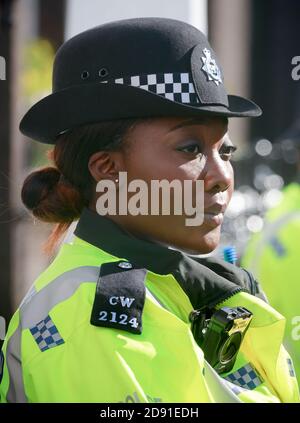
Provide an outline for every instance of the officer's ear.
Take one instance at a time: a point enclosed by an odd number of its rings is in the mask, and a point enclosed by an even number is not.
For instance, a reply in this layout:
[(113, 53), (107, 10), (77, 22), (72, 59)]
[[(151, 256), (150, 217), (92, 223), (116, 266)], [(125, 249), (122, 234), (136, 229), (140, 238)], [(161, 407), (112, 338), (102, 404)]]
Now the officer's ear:
[(100, 151), (93, 154), (90, 158), (88, 163), (88, 167), (91, 174), (95, 181), (97, 182), (104, 179), (108, 179), (114, 181), (119, 177), (119, 173), (123, 168), (123, 163), (122, 156), (121, 152), (115, 151)]

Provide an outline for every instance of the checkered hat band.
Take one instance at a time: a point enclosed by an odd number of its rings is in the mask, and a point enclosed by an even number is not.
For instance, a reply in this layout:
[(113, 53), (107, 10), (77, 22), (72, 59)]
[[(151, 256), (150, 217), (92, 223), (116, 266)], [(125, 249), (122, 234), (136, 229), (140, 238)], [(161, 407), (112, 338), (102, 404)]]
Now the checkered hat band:
[[(122, 78), (118, 78), (113, 81), (115, 83), (125, 84), (140, 88), (164, 97), (170, 100), (186, 104), (195, 104), (199, 103), (198, 97), (195, 91), (195, 88), (190, 73), (163, 73), (159, 74), (151, 74), (131, 76)], [(112, 80), (108, 81), (101, 81), (105, 83), (112, 82)]]
[(231, 383), (241, 388), (245, 389), (252, 390), (256, 388), (263, 383), (263, 382), (251, 363), (249, 363), (234, 372), (226, 376), (225, 379), (226, 380)]
[(32, 335), (40, 350), (43, 352), (51, 348), (53, 348), (64, 343), (64, 341), (59, 332), (57, 328), (52, 320), (49, 315), (29, 329)]

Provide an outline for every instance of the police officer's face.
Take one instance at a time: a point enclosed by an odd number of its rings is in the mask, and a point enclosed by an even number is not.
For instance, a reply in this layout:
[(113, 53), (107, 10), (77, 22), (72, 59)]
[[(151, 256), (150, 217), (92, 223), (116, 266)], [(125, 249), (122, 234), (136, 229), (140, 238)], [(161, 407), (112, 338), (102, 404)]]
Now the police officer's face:
[[(223, 215), (232, 195), (233, 187), (233, 172), (230, 160), (231, 154), (234, 148), (227, 135), (227, 119), (216, 117), (203, 119), (179, 118), (164, 118), (154, 119), (138, 124), (128, 135), (125, 149), (120, 152), (111, 152), (110, 157), (118, 171), (127, 171), (128, 182), (138, 179), (146, 182), (149, 189), (149, 214), (133, 216), (129, 214), (122, 216), (111, 216), (112, 219), (137, 236), (150, 239), (179, 248), (191, 253), (207, 253), (216, 248), (219, 242), (221, 224), (223, 219)], [(152, 180), (174, 180), (185, 181), (193, 181), (193, 198), (195, 207), (196, 196), (195, 181), (203, 179), (204, 197), (204, 220), (202, 224), (187, 226), (186, 219), (193, 216), (183, 213), (177, 216), (173, 211), (173, 195), (171, 195), (171, 215), (151, 215), (150, 204), (151, 200), (150, 187)]]

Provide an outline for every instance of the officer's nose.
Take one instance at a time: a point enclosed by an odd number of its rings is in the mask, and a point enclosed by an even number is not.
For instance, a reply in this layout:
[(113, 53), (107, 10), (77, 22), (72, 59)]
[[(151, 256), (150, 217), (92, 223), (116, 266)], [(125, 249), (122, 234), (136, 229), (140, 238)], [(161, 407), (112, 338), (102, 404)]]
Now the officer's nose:
[(207, 159), (204, 171), (204, 186), (205, 192), (209, 193), (214, 194), (218, 192), (224, 191), (233, 184), (233, 173), (231, 165), (220, 157), (218, 152), (209, 156)]

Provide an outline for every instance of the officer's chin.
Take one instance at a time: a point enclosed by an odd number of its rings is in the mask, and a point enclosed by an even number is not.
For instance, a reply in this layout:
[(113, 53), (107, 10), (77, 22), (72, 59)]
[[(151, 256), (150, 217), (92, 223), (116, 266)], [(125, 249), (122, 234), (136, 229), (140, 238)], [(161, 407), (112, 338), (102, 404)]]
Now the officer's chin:
[(208, 254), (214, 251), (218, 247), (220, 240), (220, 232), (221, 226), (220, 226), (206, 233), (198, 233), (193, 237), (189, 237), (189, 243), (183, 249), (184, 252), (191, 255), (195, 255)]

